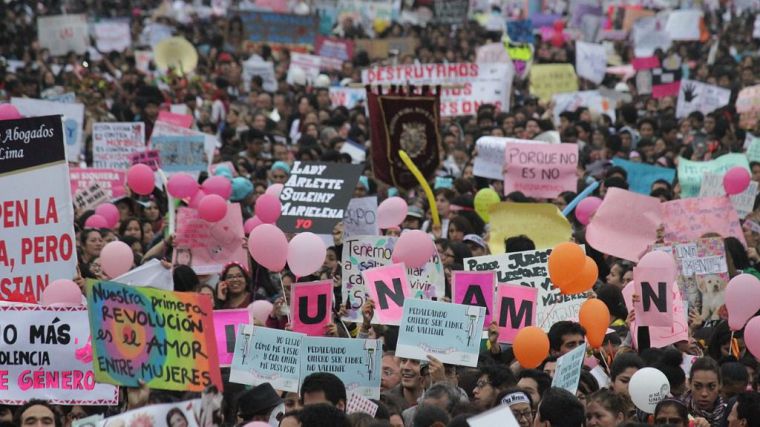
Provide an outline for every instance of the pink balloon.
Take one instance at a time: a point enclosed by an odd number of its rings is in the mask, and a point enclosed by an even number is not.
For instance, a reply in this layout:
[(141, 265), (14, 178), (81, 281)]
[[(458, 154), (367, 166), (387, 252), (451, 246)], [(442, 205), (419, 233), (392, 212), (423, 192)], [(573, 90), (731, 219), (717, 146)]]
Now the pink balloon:
[(313, 233), (309, 232), (298, 233), (288, 244), (287, 262), (290, 270), (298, 277), (303, 277), (311, 274), (318, 270), (323, 264), (326, 256), (326, 248), (324, 243), (320, 237)]
[(244, 224), (244, 231), (246, 235), (249, 235), (253, 229), (264, 223), (256, 216), (255, 216), (246, 220)]
[(213, 176), (205, 180), (202, 185), (202, 188), (206, 193), (219, 195), (221, 197), (226, 200), (229, 199), (232, 193), (232, 186), (231, 181), (227, 178), (223, 176), (219, 175), (220, 176)]
[(103, 247), (100, 256), (100, 261), (102, 269), (110, 278), (115, 278), (127, 272), (132, 268), (134, 260), (133, 250), (126, 244), (120, 241), (112, 241)]
[(575, 209), (575, 215), (579, 222), (584, 225), (588, 224), (592, 216), (596, 211), (602, 203), (602, 199), (597, 197), (591, 196), (585, 198), (579, 202)]
[(284, 187), (284, 185), (280, 183), (276, 183), (271, 185), (270, 185), (266, 190), (265, 194), (274, 195), (274, 196), (279, 198), (281, 192)]
[(748, 169), (736, 166), (727, 171), (723, 178), (723, 185), (727, 195), (733, 195), (740, 194), (748, 188), (751, 179)]
[(248, 248), (251, 255), (256, 262), (272, 272), (280, 272), (285, 266), (287, 260), (288, 250), (288, 243), (285, 234), (277, 227), (271, 224), (261, 224), (253, 229), (250, 233), (248, 240)]
[(259, 321), (260, 323), (265, 324), (267, 319), (271, 312), (273, 308), (273, 304), (266, 300), (256, 300), (247, 307), (249, 314), (253, 320)]
[(264, 223), (274, 224), (280, 216), (281, 212), (281, 205), (280, 201), (275, 195), (265, 194), (260, 196), (256, 199), (254, 211), (256, 216)]
[(760, 280), (754, 276), (749, 274), (741, 274), (732, 278), (728, 284), (724, 295), (726, 308), (728, 312), (728, 322), (731, 330), (736, 331), (740, 330), (745, 324), (760, 308)]
[(84, 224), (85, 228), (96, 228), (94, 229), (110, 228), (108, 224), (108, 220), (101, 215), (93, 214), (86, 220)]
[(58, 279), (48, 284), (48, 285), (42, 292), (40, 297), (39, 304), (45, 306), (77, 306), (82, 305), (82, 294), (78, 285), (73, 281), (66, 279)]
[(399, 197), (390, 197), (379, 204), (377, 211), (377, 222), (380, 229), (387, 229), (396, 227), (404, 221), (408, 211), (408, 207), (405, 200)]
[(189, 198), (193, 197), (199, 191), (199, 186), (195, 179), (190, 174), (184, 173), (178, 173), (171, 176), (167, 183), (167, 191), (172, 197), (180, 199)]
[(0, 120), (12, 120), (24, 118), (22, 116), (14, 105), (7, 103), (5, 104), (0, 104)]
[(202, 198), (198, 204), (198, 212), (200, 217), (206, 221), (211, 222), (217, 222), (222, 220), (227, 214), (227, 200), (216, 194), (209, 194)]
[(118, 223), (120, 218), (120, 214), (118, 208), (114, 204), (110, 203), (103, 203), (95, 208), (95, 214), (99, 215), (105, 218), (108, 224), (108, 228), (112, 228)]
[(198, 209), (199, 204), (202, 199), (208, 194), (201, 189), (199, 189), (190, 199), (188, 203), (189, 208)]
[(642, 256), (636, 268), (657, 269), (661, 269), (664, 274), (664, 278), (671, 282), (675, 281), (677, 277), (677, 267), (674, 259), (672, 255), (666, 252), (659, 250), (654, 250)]
[(745, 344), (747, 348), (756, 358), (760, 358), (760, 316), (756, 316), (749, 320), (745, 328), (743, 337)]
[(139, 195), (148, 195), (152, 193), (155, 184), (154, 179), (154, 172), (150, 167), (144, 164), (137, 164), (130, 167), (127, 172), (127, 183), (130, 189), (135, 193)]
[(436, 252), (436, 248), (434, 242), (428, 234), (420, 230), (410, 230), (402, 233), (395, 245), (392, 255), (392, 259), (394, 263), (399, 263), (403, 262), (408, 267), (415, 268), (419, 268), (426, 264), (433, 256)]

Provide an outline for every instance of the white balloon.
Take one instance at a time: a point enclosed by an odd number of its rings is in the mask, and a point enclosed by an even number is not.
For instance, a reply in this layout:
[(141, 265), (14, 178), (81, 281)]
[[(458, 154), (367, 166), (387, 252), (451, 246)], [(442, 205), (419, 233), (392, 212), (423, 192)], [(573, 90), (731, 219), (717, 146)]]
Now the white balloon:
[(653, 414), (656, 406), (662, 400), (669, 396), (670, 392), (670, 385), (668, 379), (660, 370), (649, 367), (638, 370), (631, 378), (628, 386), (630, 397), (637, 408), (649, 414)]

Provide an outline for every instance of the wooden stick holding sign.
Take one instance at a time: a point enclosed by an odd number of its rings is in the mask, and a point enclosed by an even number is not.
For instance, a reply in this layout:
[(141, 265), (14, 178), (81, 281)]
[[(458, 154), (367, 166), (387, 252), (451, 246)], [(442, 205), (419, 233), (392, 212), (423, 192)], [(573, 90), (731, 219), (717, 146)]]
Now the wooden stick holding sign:
[(400, 263), (368, 269), (362, 272), (363, 277), (370, 297), (376, 304), (376, 311), (379, 324), (390, 325), (399, 325), (403, 314), (403, 310), (404, 300), (411, 297), (411, 289), (406, 274), (406, 267), (404, 263)]

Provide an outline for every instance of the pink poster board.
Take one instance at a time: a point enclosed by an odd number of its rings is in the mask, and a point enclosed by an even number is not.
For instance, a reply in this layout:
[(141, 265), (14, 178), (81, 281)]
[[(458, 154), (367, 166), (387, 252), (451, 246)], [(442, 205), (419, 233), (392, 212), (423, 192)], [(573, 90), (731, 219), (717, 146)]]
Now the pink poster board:
[(411, 290), (406, 273), (406, 266), (402, 263), (368, 269), (362, 272), (369, 296), (375, 303), (375, 312), (377, 319), (377, 323), (387, 325), (399, 325), (403, 314), (403, 301), (411, 296)]
[(504, 343), (512, 343), (518, 331), (527, 326), (536, 326), (538, 289), (526, 286), (501, 284), (498, 287), (494, 304), (496, 312), (493, 316), (499, 327), (499, 336), (498, 341)]
[(577, 178), (578, 148), (576, 144), (552, 144), (508, 142), (505, 149), (505, 156), (504, 195), (518, 190), (528, 196), (542, 198), (553, 198), (565, 191), (577, 191)]
[(213, 313), (213, 318), (219, 363), (221, 367), (230, 366), (234, 354), (235, 342), (239, 324), (250, 324), (250, 315), (247, 309), (235, 309), (233, 310), (215, 310)]
[(326, 326), (332, 322), (332, 312), (333, 300), (332, 281), (317, 281), (319, 282), (297, 283), (293, 283), (291, 291), (291, 296), (292, 328), (294, 332), (303, 333), (310, 336), (324, 336), (326, 331)]
[(488, 328), (492, 322), (495, 287), (495, 271), (473, 272), (454, 271), (452, 279), (453, 283), (453, 298), (455, 303), (460, 304), (486, 307), (486, 314), (484, 320), (484, 329)]

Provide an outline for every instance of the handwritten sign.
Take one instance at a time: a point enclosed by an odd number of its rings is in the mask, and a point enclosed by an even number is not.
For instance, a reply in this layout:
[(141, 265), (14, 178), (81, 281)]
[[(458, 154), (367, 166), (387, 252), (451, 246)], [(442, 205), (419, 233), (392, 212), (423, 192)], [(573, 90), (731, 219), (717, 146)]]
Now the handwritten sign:
[(127, 169), (131, 166), (130, 155), (141, 151), (145, 149), (145, 135), (144, 122), (124, 123), (100, 122), (93, 125), (93, 165), (95, 168), (118, 169)]
[(616, 119), (615, 101), (601, 94), (599, 90), (588, 90), (575, 92), (559, 93), (553, 95), (552, 99), (555, 105), (553, 111), (553, 119), (556, 124), (560, 124), (560, 113), (567, 111), (574, 112), (581, 108), (588, 108), (590, 111), (606, 115), (612, 120)]
[(323, 336), (326, 331), (326, 327), (332, 320), (333, 294), (331, 281), (319, 281), (321, 282), (299, 283), (294, 283), (291, 287), (291, 296), (292, 324), (293, 330), (311, 336)]
[[(152, 144), (158, 136), (170, 136), (175, 137), (179, 136), (202, 138), (203, 142), (203, 150), (206, 156), (205, 160), (206, 164), (204, 168), (210, 163), (213, 158), (215, 149), (219, 142), (215, 135), (203, 133), (195, 130), (181, 127), (167, 122), (157, 121), (154, 126), (151, 136), (151, 143), (148, 148), (155, 149), (159, 148)], [(195, 153), (191, 161), (200, 163), (200, 153)], [(190, 139), (190, 141), (195, 141), (195, 138)], [(192, 146), (197, 149), (197, 144)], [(188, 162), (187, 158), (182, 161)]]
[(84, 54), (90, 45), (89, 33), (86, 14), (71, 14), (71, 15), (41, 16), (37, 18), (37, 31), (40, 47), (49, 50), (51, 55), (56, 56), (66, 55), (70, 51), (80, 54)]
[(674, 169), (655, 166), (644, 163), (639, 163), (617, 158), (612, 158), (613, 165), (621, 167), (626, 170), (628, 177), (629, 190), (640, 194), (649, 195), (651, 192), (651, 187), (654, 182), (658, 180), (664, 180), (672, 184), (675, 178), (676, 171)]
[(597, 84), (601, 83), (606, 73), (607, 63), (607, 55), (605, 47), (601, 44), (588, 43), (579, 41), (576, 44), (576, 69), (578, 76)]
[(109, 198), (105, 191), (103, 190), (97, 182), (92, 182), (88, 187), (77, 192), (74, 196), (73, 204), (78, 211), (84, 210), (93, 209), (98, 205), (102, 203), (107, 202)]
[(366, 91), (364, 88), (336, 87), (331, 86), (329, 89), (329, 94), (332, 106), (336, 107), (339, 106), (343, 106), (349, 109), (352, 109), (360, 104), (366, 104)]
[(722, 88), (718, 86), (702, 83), (697, 81), (682, 79), (680, 89), (678, 95), (676, 113), (676, 118), (683, 118), (695, 111), (707, 114), (728, 104), (730, 100), (731, 90)]
[(398, 325), (401, 319), (404, 301), (410, 297), (411, 291), (406, 275), (406, 269), (405, 264), (401, 263), (377, 267), (365, 270), (361, 273), (367, 286), (369, 297), (375, 302), (375, 311), (379, 324), (392, 325)]
[(462, 24), (467, 20), (469, 5), (469, 0), (434, 0), (433, 4), (434, 22), (441, 24), (446, 24), (451, 25), (458, 24)]
[(518, 143), (535, 144), (544, 143), (532, 140), (487, 136), (482, 136), (476, 142), (476, 146), (477, 154), (474, 159), (473, 168), (474, 175), (496, 180), (503, 180), (504, 176), (504, 165), (506, 146), (509, 143)]
[(577, 191), (577, 177), (578, 149), (576, 144), (529, 144), (513, 142), (508, 142), (505, 151), (504, 195), (518, 190), (528, 196), (543, 198), (553, 198), (565, 191)]
[(721, 156), (714, 160), (706, 161), (693, 161), (680, 157), (678, 160), (678, 179), (681, 186), (681, 198), (698, 197), (702, 179), (705, 173), (708, 172), (722, 175), (730, 169), (734, 167), (742, 167), (749, 170), (749, 163), (745, 154), (735, 153), (729, 153)]
[(489, 244), (492, 253), (505, 253), (504, 240), (518, 234), (523, 234), (529, 237), (539, 249), (551, 248), (557, 244), (569, 240), (572, 234), (572, 228), (568, 220), (561, 213), (555, 205), (548, 203), (524, 203), (502, 202), (490, 209), (490, 220), (491, 228)]
[(494, 272), (470, 272), (454, 271), (452, 274), (452, 293), (454, 303), (468, 305), (477, 306), (486, 308), (483, 327), (487, 329), (491, 323), (494, 310), (495, 276)]
[(230, 381), (236, 383), (254, 385), (269, 383), (276, 389), (295, 393), (299, 393), (300, 375), (300, 355), (304, 334), (283, 330), (252, 326), (245, 324), (238, 327), (230, 373)]
[(154, 172), (161, 168), (161, 164), (160, 153), (158, 150), (146, 150), (133, 153), (128, 156), (129, 157), (130, 165), (140, 164), (144, 164), (149, 166)]
[(209, 162), (204, 150), (204, 139), (199, 136), (157, 136), (153, 135), (151, 141), (151, 148), (159, 151), (162, 168), (167, 173), (185, 172), (197, 174), (207, 169)]
[(344, 229), (344, 239), (353, 236), (374, 236), (380, 234), (377, 222), (377, 196), (355, 198), (350, 200), (343, 219)]
[(333, 373), (344, 383), (348, 395), (359, 394), (367, 398), (376, 399), (380, 397), (380, 385), (382, 373), (382, 341), (378, 339), (355, 339), (316, 337), (304, 337), (301, 352), (301, 381), (311, 373), (322, 372)]
[[(748, 187), (741, 193), (729, 196), (731, 203), (735, 209), (740, 219), (743, 219), (753, 211), (754, 204), (758, 191), (758, 182), (752, 180)], [(726, 196), (723, 184), (723, 175), (706, 172), (702, 180), (699, 197), (703, 197)]]
[(0, 404), (11, 405), (20, 405), (32, 399), (43, 399), (53, 404), (72, 405), (116, 405), (119, 400), (118, 388), (111, 385), (96, 382), (89, 360), (83, 353), (87, 345), (89, 334), (87, 311), (85, 307), (46, 307), (35, 305), (2, 305), (0, 309), (0, 315), (7, 320), (0, 324), (0, 341), (3, 347), (3, 356), (0, 360)]
[(683, 199), (675, 200), (663, 203), (661, 207), (662, 216), (665, 232), (665, 241), (670, 242), (688, 241), (701, 238), (704, 234), (713, 232), (725, 237), (734, 236), (746, 245), (744, 235), (736, 212), (728, 198), (724, 197), (710, 197)]
[(232, 261), (236, 262), (242, 265), (247, 265), (247, 252), (243, 247), (244, 230), (241, 209), (239, 204), (229, 204), (224, 218), (218, 222), (210, 223), (200, 218), (196, 209), (180, 207), (177, 212), (177, 225), (173, 259), (175, 264), (191, 266), (197, 274), (208, 274), (217, 273), (222, 270), (223, 266)]
[(189, 114), (184, 114), (176, 113), (169, 111), (159, 111), (159, 114), (157, 120), (158, 121), (167, 123), (184, 128), (190, 128), (193, 123), (193, 116)]
[(233, 310), (215, 310), (213, 313), (213, 318), (218, 356), (220, 367), (230, 366), (235, 350), (237, 331), (240, 325), (250, 323), (250, 315), (247, 309), (235, 309)]
[(143, 380), (150, 388), (170, 390), (203, 391), (208, 385), (215, 385), (219, 391), (223, 389), (217, 355), (216, 342), (213, 336), (212, 303), (208, 296), (195, 293), (168, 292), (145, 287), (139, 288), (112, 282), (101, 282), (94, 284), (89, 282), (86, 293), (92, 340), (94, 376), (98, 382), (135, 387), (139, 386), (138, 381)]
[(535, 64), (531, 67), (530, 74), (530, 93), (533, 94), (543, 100), (549, 100), (555, 93), (574, 92), (578, 91), (578, 80), (574, 69), (571, 64)]
[(70, 190), (73, 195), (90, 187), (92, 183), (97, 183), (110, 199), (122, 197), (126, 194), (125, 186), (126, 184), (126, 170), (82, 168), (70, 168), (69, 173)]
[(113, 52), (111, 51), (121, 52), (131, 47), (132, 43), (130, 23), (128, 20), (101, 20), (93, 25), (96, 44), (99, 52)]
[(49, 282), (57, 279), (74, 277), (77, 260), (77, 242), (73, 227), (74, 218), (70, 190), (67, 185), (68, 169), (64, 144), (63, 130), (59, 115), (25, 119), (0, 121), (0, 133), (3, 137), (0, 161), (0, 204), (2, 211), (0, 234), (0, 263), (3, 273), (0, 277), (0, 300), (12, 300), (35, 303)]
[(556, 368), (552, 381), (552, 387), (562, 388), (573, 394), (577, 391), (584, 359), (586, 352), (586, 344), (584, 343), (557, 359)]
[(495, 308), (495, 317), (499, 330), (498, 342), (505, 343), (512, 343), (519, 330), (528, 326), (535, 326), (537, 321), (537, 311), (538, 289), (534, 287), (499, 284), (494, 304)]

